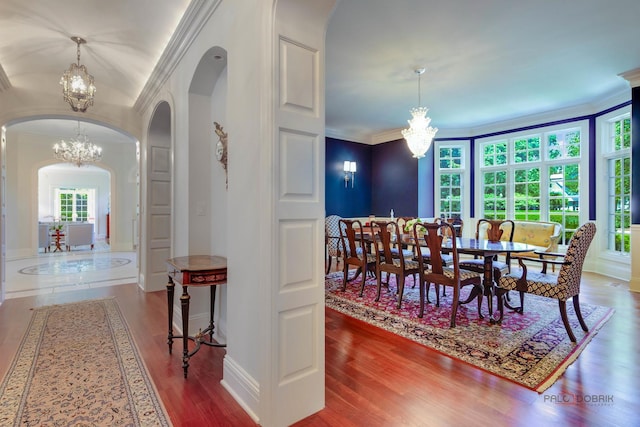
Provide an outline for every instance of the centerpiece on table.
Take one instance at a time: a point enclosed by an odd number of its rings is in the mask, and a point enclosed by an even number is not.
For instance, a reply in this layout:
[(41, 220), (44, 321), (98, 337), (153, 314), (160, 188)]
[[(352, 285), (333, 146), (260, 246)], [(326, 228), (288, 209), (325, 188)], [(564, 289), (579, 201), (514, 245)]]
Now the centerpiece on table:
[(54, 222), (50, 227), (50, 231), (51, 231), (57, 234), (60, 233), (63, 227), (63, 224)]
[[(413, 233), (413, 229), (415, 224), (419, 223), (421, 224), (422, 222), (420, 218), (416, 218), (410, 220), (406, 222), (404, 227), (404, 231), (408, 233)], [(423, 237), (425, 233), (425, 229), (421, 227), (418, 231), (418, 237), (421, 238)]]

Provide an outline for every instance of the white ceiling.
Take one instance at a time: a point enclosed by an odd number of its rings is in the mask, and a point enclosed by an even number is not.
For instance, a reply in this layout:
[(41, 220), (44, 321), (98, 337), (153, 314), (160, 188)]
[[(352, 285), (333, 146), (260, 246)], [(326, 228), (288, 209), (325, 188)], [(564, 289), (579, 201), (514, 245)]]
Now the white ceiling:
[[(518, 117), (591, 103), (629, 90), (629, 84), (618, 74), (640, 67), (640, 50), (635, 46), (640, 38), (640, 0), (526, 1), (522, 0), (340, 0), (327, 29), (326, 64), (326, 117), (327, 135), (366, 143), (377, 135), (405, 127), (409, 109), (418, 103), (418, 81), (413, 69), (421, 67), (428, 69), (421, 79), (421, 104), (429, 107), (433, 125), (442, 129), (468, 129)], [(0, 67), (13, 87), (42, 87), (43, 91), (60, 91), (59, 76), (75, 61), (76, 47), (69, 37), (79, 35), (88, 41), (81, 48), (81, 61), (94, 76), (98, 91), (96, 102), (134, 104), (189, 5), (190, 0), (1, 0), (0, 5)], [(78, 122), (49, 120), (41, 123), (20, 124), (33, 132), (74, 132)], [(99, 126), (82, 123), (92, 140), (123, 138)]]

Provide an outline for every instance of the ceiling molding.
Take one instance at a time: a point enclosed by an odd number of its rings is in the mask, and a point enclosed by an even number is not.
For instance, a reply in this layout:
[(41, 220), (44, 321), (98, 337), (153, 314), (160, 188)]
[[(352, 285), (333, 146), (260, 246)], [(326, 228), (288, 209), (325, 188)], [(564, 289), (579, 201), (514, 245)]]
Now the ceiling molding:
[(631, 87), (636, 87), (640, 86), (640, 68), (635, 68), (637, 69), (630, 70), (626, 72), (621, 73), (618, 75), (628, 81), (631, 85)]
[(403, 139), (404, 138), (401, 132), (403, 129), (397, 128), (398, 129), (393, 129), (372, 135), (370, 139), (372, 145)]
[[(574, 118), (596, 114), (607, 109), (630, 100), (630, 90), (626, 89), (611, 94), (605, 98), (594, 102), (516, 118), (487, 124), (470, 128), (448, 129), (440, 129), (435, 138), (442, 140), (450, 138), (467, 138), (512, 129), (551, 122), (558, 120)], [(392, 129), (372, 135), (368, 134), (353, 135), (326, 128), (326, 136), (343, 140), (373, 145), (404, 139), (400, 128)], [(640, 78), (640, 69), (638, 69), (638, 78)]]
[(345, 132), (337, 129), (331, 128), (325, 128), (325, 137), (343, 140), (345, 141), (361, 143), (366, 144), (370, 144), (371, 138), (366, 134), (361, 134)]
[(2, 66), (0, 66), (0, 92), (2, 92), (8, 90), (12, 87), (11, 83)]
[(172, 36), (166, 48), (137, 99), (133, 107), (138, 113), (143, 114), (153, 101), (164, 84), (175, 69), (183, 56), (208, 20), (215, 11), (222, 0), (192, 0), (179, 24)]

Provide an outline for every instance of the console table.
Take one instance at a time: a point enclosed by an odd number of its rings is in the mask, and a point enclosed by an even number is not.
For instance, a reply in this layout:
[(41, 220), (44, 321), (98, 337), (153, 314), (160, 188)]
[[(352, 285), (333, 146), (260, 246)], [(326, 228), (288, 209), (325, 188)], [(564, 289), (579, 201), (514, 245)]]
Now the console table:
[[(167, 294), (168, 304), (168, 340), (169, 354), (172, 353), (173, 338), (183, 338), (183, 362), (184, 378), (187, 378), (189, 360), (200, 348), (202, 344), (214, 347), (226, 347), (226, 344), (214, 342), (213, 337), (215, 327), (214, 322), (214, 310), (217, 285), (227, 284), (227, 262), (225, 257), (204, 255), (195, 255), (174, 258), (167, 260), (168, 274)], [(190, 296), (188, 292), (188, 286), (210, 286), (210, 321), (208, 327), (203, 331), (198, 332), (195, 336), (189, 336), (189, 310)], [(184, 293), (180, 296), (181, 306), (183, 335), (173, 335), (173, 306), (175, 283), (181, 284)], [(195, 348), (189, 352), (189, 339), (195, 343)], [(209, 341), (205, 338), (208, 333)]]

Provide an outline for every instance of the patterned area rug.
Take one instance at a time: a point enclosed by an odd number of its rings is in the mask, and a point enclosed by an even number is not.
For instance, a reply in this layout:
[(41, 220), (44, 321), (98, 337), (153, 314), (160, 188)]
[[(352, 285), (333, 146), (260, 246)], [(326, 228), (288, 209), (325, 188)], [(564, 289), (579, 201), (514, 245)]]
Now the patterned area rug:
[(171, 424), (157, 395), (126, 324), (114, 299), (106, 299), (70, 304), (50, 306), (35, 309), (32, 319), (15, 358), (0, 387), (0, 426), (42, 426), (170, 426)]
[[(383, 288), (380, 302), (374, 302), (376, 291), (376, 280), (372, 277), (367, 279), (363, 298), (358, 296), (362, 278), (348, 283), (346, 291), (342, 292), (342, 272), (328, 274), (325, 283), (325, 306), (422, 344), (453, 358), (461, 360), (486, 371), (541, 393), (555, 382), (575, 359), (613, 313), (613, 309), (581, 303), (581, 311), (589, 329), (588, 333), (583, 332), (577, 320), (571, 302), (567, 304), (568, 317), (578, 342), (574, 344), (569, 339), (561, 319), (557, 301), (532, 295), (525, 295), (525, 312), (521, 315), (506, 309), (502, 325), (491, 325), (487, 319), (487, 303), (483, 304), (484, 320), (478, 317), (476, 300), (467, 305), (459, 305), (455, 328), (449, 328), (452, 290), (447, 288), (447, 297), (441, 297), (439, 308), (435, 306), (435, 291), (432, 285), (430, 293), (431, 304), (426, 304), (424, 318), (418, 318), (419, 298), (419, 287), (413, 288), (413, 278), (406, 279), (402, 308), (397, 310), (395, 295), (396, 285), (392, 275), (389, 286), (390, 292)], [(469, 289), (462, 288), (462, 300), (468, 295)], [(514, 292), (512, 299), (520, 300)]]
[(19, 274), (38, 275), (44, 275), (67, 274), (87, 272), (109, 269), (123, 266), (129, 264), (131, 260), (124, 258), (112, 257), (108, 256), (98, 258), (94, 257), (81, 259), (52, 259), (45, 263), (26, 267), (19, 270)]

